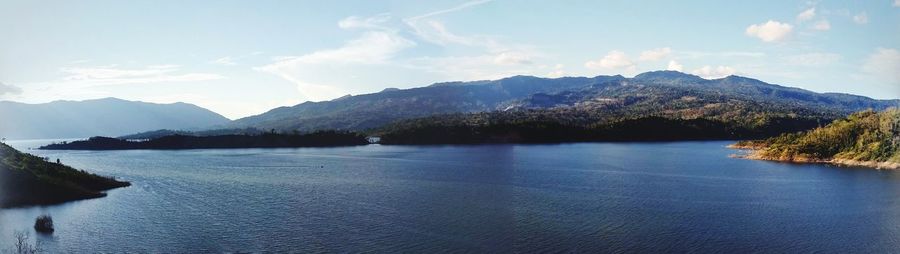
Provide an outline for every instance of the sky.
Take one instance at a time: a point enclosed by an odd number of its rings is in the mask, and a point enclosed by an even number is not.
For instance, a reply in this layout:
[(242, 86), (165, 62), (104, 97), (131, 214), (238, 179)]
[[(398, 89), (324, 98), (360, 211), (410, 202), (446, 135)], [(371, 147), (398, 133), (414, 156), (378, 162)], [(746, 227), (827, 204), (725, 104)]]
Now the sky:
[(232, 119), (259, 114), (276, 107), (380, 91), (386, 88), (422, 87), (437, 82), (494, 79), (517, 75), (544, 77), (618, 75), (630, 77), (645, 71), (670, 69), (714, 79), (734, 74), (819, 92), (851, 93), (882, 99), (900, 98), (900, 0), (810, 1), (534, 1), (530, 0), (416, 1), (72, 1), (0, 0), (0, 100), (33, 103), (113, 97), (159, 103), (186, 102), (208, 108)]

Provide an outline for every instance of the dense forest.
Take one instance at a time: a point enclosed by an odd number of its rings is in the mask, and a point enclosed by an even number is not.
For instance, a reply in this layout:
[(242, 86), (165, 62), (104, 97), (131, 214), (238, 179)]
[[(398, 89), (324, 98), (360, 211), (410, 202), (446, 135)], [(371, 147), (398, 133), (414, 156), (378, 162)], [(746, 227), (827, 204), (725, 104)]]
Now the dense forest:
[(50, 150), (117, 150), (140, 149), (201, 149), (224, 148), (270, 148), (293, 147), (318, 147), (341, 146), (364, 145), (369, 143), (366, 137), (355, 133), (336, 131), (321, 131), (307, 134), (294, 133), (290, 134), (282, 134), (271, 132), (258, 135), (235, 135), (201, 136), (172, 135), (140, 141), (133, 141), (121, 139), (104, 137), (93, 137), (87, 140), (51, 144), (39, 148)]
[(844, 119), (839, 119), (828, 125), (803, 132), (789, 133), (764, 140), (748, 141), (739, 142), (733, 147), (755, 149), (748, 157), (754, 159), (801, 162), (826, 162), (850, 165), (857, 165), (883, 168), (900, 169), (900, 109), (894, 108), (879, 112), (871, 110), (855, 113)]
[(575, 112), (560, 112), (544, 110), (530, 110), (526, 111), (500, 112), (446, 115), (398, 122), (375, 132), (381, 139), (381, 144), (461, 144), (484, 143), (543, 143), (566, 142), (607, 141), (653, 141), (746, 139), (770, 137), (786, 131), (797, 131), (813, 128), (828, 121), (824, 118), (806, 117), (760, 116), (761, 119), (748, 118), (743, 121), (726, 121), (710, 117), (688, 118), (668, 117), (652, 115), (640, 117), (626, 118), (594, 116)]
[(115, 188), (129, 186), (130, 183), (96, 175), (58, 163), (49, 162), (48, 159), (20, 152), (6, 144), (0, 143), (0, 207), (7, 207), (61, 203), (67, 201), (102, 197), (106, 195), (103, 191)]

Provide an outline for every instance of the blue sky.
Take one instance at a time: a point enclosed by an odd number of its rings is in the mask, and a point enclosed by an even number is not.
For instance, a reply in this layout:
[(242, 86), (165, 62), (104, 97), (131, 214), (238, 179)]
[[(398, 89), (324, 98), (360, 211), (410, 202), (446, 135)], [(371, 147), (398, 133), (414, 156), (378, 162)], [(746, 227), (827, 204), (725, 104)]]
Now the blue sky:
[(494, 79), (515, 75), (550, 77), (620, 74), (630, 76), (649, 70), (674, 69), (712, 79), (734, 74), (821, 92), (844, 92), (885, 99), (900, 98), (900, 0), (844, 1), (558, 1), (501, 0), (453, 1), (38, 1), (0, 0), (0, 99), (32, 103), (112, 97), (162, 103), (181, 101), (197, 104), (233, 118), (261, 113), (274, 107), (336, 98), (344, 95), (376, 92), (388, 87), (409, 88), (445, 81)]

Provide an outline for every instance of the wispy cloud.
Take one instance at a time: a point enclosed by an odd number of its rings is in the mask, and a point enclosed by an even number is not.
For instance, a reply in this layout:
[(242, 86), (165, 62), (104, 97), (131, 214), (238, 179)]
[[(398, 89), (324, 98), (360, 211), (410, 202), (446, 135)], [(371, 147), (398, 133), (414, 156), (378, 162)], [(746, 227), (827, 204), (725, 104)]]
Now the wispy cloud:
[(806, 53), (808, 54), (803, 54), (787, 56), (783, 57), (782, 60), (787, 63), (793, 65), (804, 66), (808, 66), (815, 67), (827, 65), (835, 63), (840, 60), (841, 56), (837, 54), (831, 53)]
[(866, 60), (862, 67), (861, 66), (863, 72), (880, 80), (884, 83), (894, 86), (900, 86), (900, 72), (896, 71), (900, 69), (900, 51), (892, 48), (877, 48)]
[(232, 66), (237, 65), (237, 64), (234, 59), (231, 58), (233, 57), (225, 56), (227, 57), (223, 57), (210, 61), (210, 63), (220, 65), (228, 66)]
[(383, 13), (372, 17), (367, 17), (367, 18), (355, 16), (351, 16), (339, 21), (338, 23), (338, 27), (344, 29), (388, 29), (383, 25), (391, 19), (391, 15), (387, 13)]
[(22, 92), (21, 88), (11, 85), (0, 82), (0, 96), (9, 95), (14, 95), (21, 94)]
[(864, 11), (853, 16), (852, 20), (853, 18), (854, 23), (859, 24), (867, 24), (868, 22), (868, 16), (866, 12)]
[(643, 61), (656, 61), (661, 60), (669, 56), (672, 52), (671, 48), (667, 47), (662, 47), (664, 48), (660, 48), (644, 51), (639, 56), (638, 60)]
[(119, 68), (112, 66), (88, 67), (71, 67), (63, 68), (60, 70), (68, 75), (62, 79), (65, 81), (82, 83), (89, 86), (94, 85), (108, 85), (125, 84), (148, 83), (173, 82), (185, 82), (223, 79), (224, 77), (218, 74), (206, 73), (181, 73), (178, 65), (152, 65), (141, 68), (131, 69)]
[(408, 18), (403, 21), (409, 22), (436, 16), (444, 14), (458, 11), (469, 8), (475, 6), (487, 3), (493, 0), (477, 0), (475, 1), (471, 1), (455, 6), (451, 8), (434, 11), (424, 14)]
[(816, 15), (816, 10), (815, 6), (805, 10), (797, 15), (796, 19), (798, 22), (802, 22), (812, 20)]

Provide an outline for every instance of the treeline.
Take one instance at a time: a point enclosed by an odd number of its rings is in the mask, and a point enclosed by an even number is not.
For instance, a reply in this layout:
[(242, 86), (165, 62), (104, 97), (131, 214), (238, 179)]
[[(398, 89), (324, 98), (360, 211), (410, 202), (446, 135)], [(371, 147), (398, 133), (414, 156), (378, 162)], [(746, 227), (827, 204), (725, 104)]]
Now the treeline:
[(846, 118), (837, 120), (826, 126), (804, 132), (788, 133), (772, 138), (764, 140), (739, 142), (735, 147), (758, 149), (750, 158), (786, 161), (831, 161), (835, 162), (846, 161), (888, 163), (881, 165), (886, 167), (890, 164), (897, 166), (900, 162), (900, 110), (893, 108), (881, 112), (867, 111), (852, 114)]
[(236, 135), (202, 136), (173, 135), (156, 138), (144, 141), (130, 141), (121, 139), (104, 137), (93, 137), (87, 140), (52, 144), (41, 147), (39, 149), (56, 150), (117, 150), (140, 149), (202, 149), (225, 148), (272, 148), (295, 147), (321, 147), (363, 145), (368, 144), (366, 137), (356, 133), (337, 131), (322, 131), (306, 134), (283, 134), (271, 132), (258, 135)]
[(389, 126), (378, 131), (382, 144), (464, 144), (487, 143), (545, 143), (601, 141), (653, 141), (750, 139), (770, 137), (785, 132), (792, 132), (813, 128), (829, 121), (828, 119), (799, 117), (768, 117), (763, 120), (750, 123), (743, 121), (725, 121), (707, 118), (697, 118), (689, 119), (652, 116), (598, 120), (580, 114), (557, 114), (558, 112), (535, 111), (521, 112), (503, 112), (445, 115), (400, 122)]
[(20, 152), (6, 144), (0, 143), (0, 194), (0, 207), (53, 204), (68, 201), (102, 197), (106, 195), (103, 191), (115, 188), (129, 186), (130, 183), (96, 175), (61, 164), (48, 161), (48, 159)]

